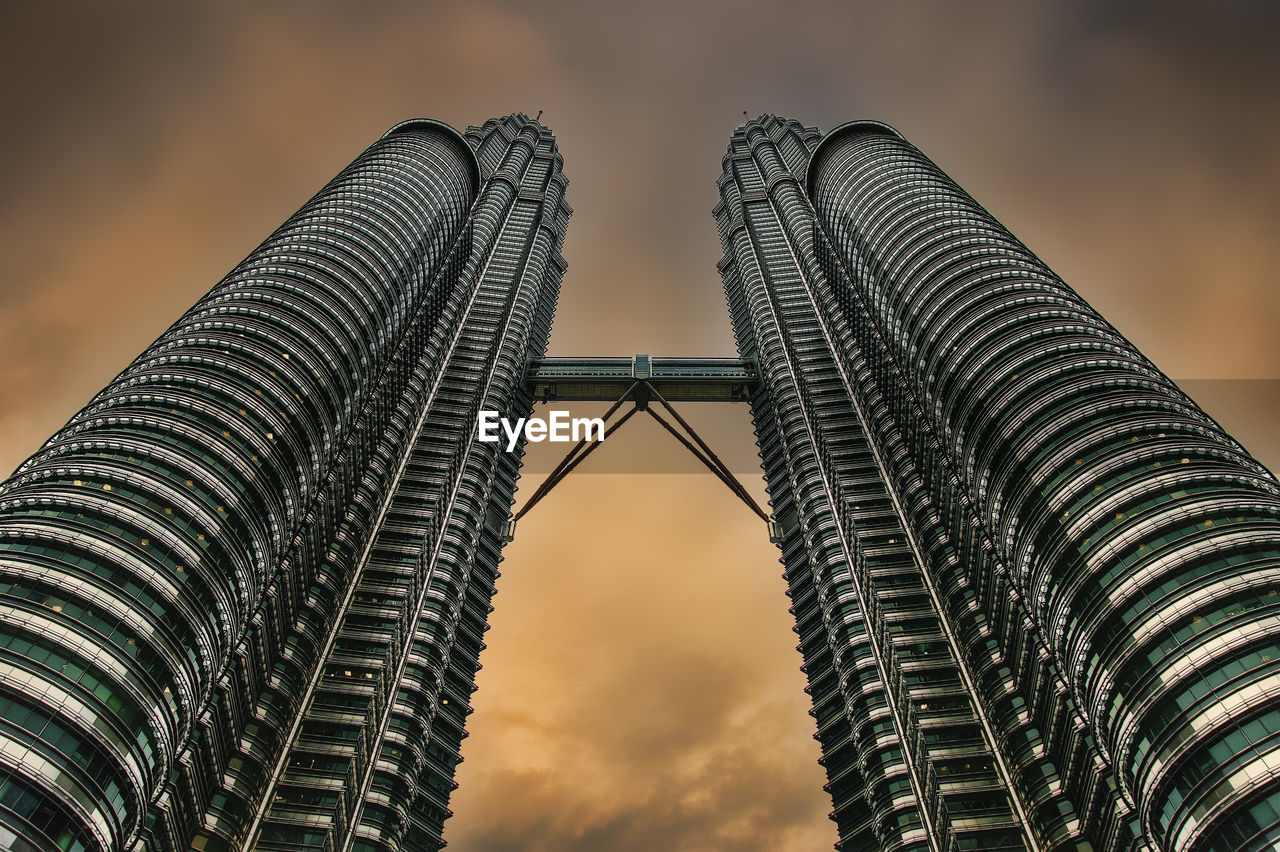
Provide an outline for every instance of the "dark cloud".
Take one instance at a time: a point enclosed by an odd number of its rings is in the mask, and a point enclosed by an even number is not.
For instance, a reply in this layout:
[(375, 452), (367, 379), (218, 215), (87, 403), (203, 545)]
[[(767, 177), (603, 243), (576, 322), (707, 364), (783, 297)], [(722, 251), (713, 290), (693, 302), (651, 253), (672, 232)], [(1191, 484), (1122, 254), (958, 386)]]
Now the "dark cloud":
[[(1229, 381), (1279, 379), (1280, 147), (1275, 4), (1267, 3), (878, 3), (433, 3), (277, 2), (265, 3), (8, 4), (0, 13), (0, 106), (7, 124), (0, 148), (0, 467), (11, 469), (192, 302), (386, 126), (417, 114), (464, 126), (504, 112), (540, 110), (561, 141), (575, 214), (565, 248), (570, 263), (551, 344), (554, 354), (729, 354), (733, 344), (715, 265), (720, 253), (710, 213), (727, 137), (744, 112), (789, 114), (826, 129), (856, 116), (894, 122), (1174, 377), (1201, 380), (1188, 389), (1265, 461), (1277, 465), (1275, 383)], [(458, 850), (822, 849), (835, 840), (775, 554), (754, 518), (710, 477), (572, 476), (525, 520), (507, 556), (447, 837)], [(637, 423), (589, 464), (606, 471), (676, 470), (652, 424)], [(738, 450), (748, 436), (745, 412), (691, 413), (710, 438)]]

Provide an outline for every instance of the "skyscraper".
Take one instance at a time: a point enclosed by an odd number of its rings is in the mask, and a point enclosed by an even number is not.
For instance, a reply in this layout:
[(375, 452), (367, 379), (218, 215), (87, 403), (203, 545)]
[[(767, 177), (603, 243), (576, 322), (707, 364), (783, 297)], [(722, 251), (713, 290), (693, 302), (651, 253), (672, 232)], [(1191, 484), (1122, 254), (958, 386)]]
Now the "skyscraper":
[[(535, 399), (687, 400), (749, 398), (836, 819), (843, 850), (1233, 850), (1269, 848), (1280, 839), (1280, 484), (1116, 331), (893, 128), (859, 121), (826, 133), (769, 115), (743, 125), (731, 138), (715, 212), (725, 253), (720, 266), (741, 359), (543, 359), (564, 263), (559, 253), (570, 213), (556, 140), (539, 122), (515, 114), (460, 133), (431, 120), (408, 121), (389, 130), (179, 320), (0, 487), (0, 846), (17, 850), (414, 850), (439, 848), (503, 544), (509, 537), (520, 454), (477, 439), (479, 411), (527, 416)], [(681, 441), (754, 507), (701, 436)]]
[(568, 218), (560, 156), (550, 132), (521, 115), (459, 133), (435, 121), (409, 121), (390, 129), (179, 320), (0, 487), (0, 846), (13, 850), (314, 848), (319, 849), (437, 848), (513, 495), (519, 456), (474, 441), (474, 415), (483, 407), (515, 412), (532, 407), (521, 377), (525, 360), (545, 348), (563, 264), (559, 251)]
[(752, 406), (842, 849), (1090, 849), (1233, 850), (1270, 848), (1280, 840), (1280, 509), (1278, 482), (1100, 316), (900, 134), (878, 122), (853, 122), (824, 135), (791, 121), (764, 116), (737, 129), (726, 154), (716, 215), (725, 252), (721, 267), (740, 352), (761, 366)]

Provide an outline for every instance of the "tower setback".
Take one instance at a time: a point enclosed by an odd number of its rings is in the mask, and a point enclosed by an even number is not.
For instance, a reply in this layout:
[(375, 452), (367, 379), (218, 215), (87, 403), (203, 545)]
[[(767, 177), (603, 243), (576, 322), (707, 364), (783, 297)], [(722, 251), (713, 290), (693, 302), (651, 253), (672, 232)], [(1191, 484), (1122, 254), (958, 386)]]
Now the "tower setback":
[(740, 127), (729, 145), (716, 213), (725, 254), (721, 267), (741, 355), (759, 360), (761, 376), (752, 405), (843, 849), (1097, 849), (1220, 850), (1269, 849), (1280, 837), (1280, 502), (1277, 481), (1071, 289), (893, 128), (877, 122), (853, 122), (823, 136), (792, 121), (765, 116)]
[(517, 115), (459, 133), (436, 121), (411, 120), (389, 130), (202, 299), (0, 487), (0, 846), (16, 850), (437, 848), (517, 475), (518, 456), (470, 440), (480, 407), (529, 412), (532, 403), (522, 379), (525, 360), (544, 350), (563, 266), (559, 251), (569, 213), (556, 143), (546, 128)]
[[(1130, 343), (893, 127), (856, 121), (828, 133), (768, 115), (746, 123), (731, 136), (714, 211), (725, 255), (719, 263), (740, 358), (544, 358), (564, 265), (561, 249), (570, 213), (557, 141), (537, 120), (514, 114), (459, 133), (433, 120), (410, 120), (390, 129), (204, 297), (0, 486), (0, 847), (18, 851), (439, 850), (503, 548), (513, 533), (512, 507), (522, 452), (477, 436), (480, 412), (528, 418), (535, 400), (613, 400), (600, 428), (626, 401), (657, 419), (767, 523), (780, 551), (842, 850), (1208, 852), (1270, 849), (1280, 841), (1280, 484)], [(771, 501), (766, 514), (670, 403), (749, 400)], [(520, 517), (590, 452), (579, 445), (527, 503)]]

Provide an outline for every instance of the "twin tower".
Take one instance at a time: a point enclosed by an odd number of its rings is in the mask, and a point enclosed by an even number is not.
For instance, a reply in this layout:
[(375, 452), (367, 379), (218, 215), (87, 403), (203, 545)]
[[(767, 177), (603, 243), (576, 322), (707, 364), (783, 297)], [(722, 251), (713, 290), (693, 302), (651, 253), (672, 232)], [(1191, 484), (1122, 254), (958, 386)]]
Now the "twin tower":
[[(768, 115), (735, 130), (718, 180), (722, 275), (770, 497), (769, 528), (779, 544), (842, 850), (1067, 850), (1187, 852), (1271, 849), (1280, 839), (1280, 484), (1134, 347), (892, 127), (863, 120), (826, 133)], [(431, 120), (408, 121), (389, 130), (218, 284), (0, 486), (0, 847), (18, 852), (184, 850), (438, 850), (518, 476), (520, 453), (476, 438), (479, 411), (529, 416), (565, 264), (559, 252), (570, 214), (556, 140), (539, 122), (517, 114), (459, 132)], [(628, 389), (648, 399), (650, 364), (633, 366)]]

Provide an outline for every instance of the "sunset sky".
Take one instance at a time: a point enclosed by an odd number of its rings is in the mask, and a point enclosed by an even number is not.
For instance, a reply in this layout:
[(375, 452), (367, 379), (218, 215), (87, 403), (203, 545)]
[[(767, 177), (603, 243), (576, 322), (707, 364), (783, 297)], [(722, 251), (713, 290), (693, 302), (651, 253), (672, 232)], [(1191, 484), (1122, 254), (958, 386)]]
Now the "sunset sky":
[[(394, 122), (422, 115), (462, 128), (511, 111), (539, 112), (560, 141), (574, 214), (564, 249), (569, 265), (552, 334), (551, 355), (731, 355), (734, 348), (716, 264), (721, 254), (711, 213), (727, 138), (744, 114), (775, 113), (826, 129), (857, 117), (889, 121), (947, 171), (1273, 469), (1280, 460), (1280, 67), (1274, 56), (1280, 5), (1268, 2), (878, 3), (296, 3), (5, 3), (0, 18), (0, 469), (7, 473), (334, 174)], [(659, 427), (638, 418), (525, 518), (506, 556), (446, 837), (458, 851), (818, 850), (836, 840), (776, 554), (760, 523), (714, 478), (649, 455)], [(688, 412), (763, 501), (746, 408)]]

